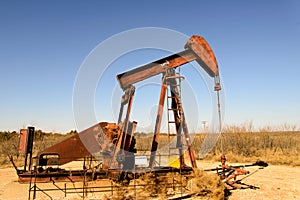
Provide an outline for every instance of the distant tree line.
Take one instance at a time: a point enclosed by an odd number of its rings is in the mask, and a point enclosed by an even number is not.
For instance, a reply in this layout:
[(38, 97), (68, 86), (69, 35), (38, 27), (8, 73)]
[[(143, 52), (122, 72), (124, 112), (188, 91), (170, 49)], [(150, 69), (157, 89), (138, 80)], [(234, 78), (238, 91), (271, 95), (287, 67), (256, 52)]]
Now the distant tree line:
[[(45, 132), (41, 130), (35, 130), (35, 140), (43, 140), (45, 136), (51, 136), (49, 135), (56, 136), (69, 135), (77, 134), (77, 132), (76, 130), (72, 130), (69, 132), (63, 134), (61, 133)], [(8, 141), (16, 137), (19, 137), (19, 132), (15, 131), (0, 131), (0, 142)]]

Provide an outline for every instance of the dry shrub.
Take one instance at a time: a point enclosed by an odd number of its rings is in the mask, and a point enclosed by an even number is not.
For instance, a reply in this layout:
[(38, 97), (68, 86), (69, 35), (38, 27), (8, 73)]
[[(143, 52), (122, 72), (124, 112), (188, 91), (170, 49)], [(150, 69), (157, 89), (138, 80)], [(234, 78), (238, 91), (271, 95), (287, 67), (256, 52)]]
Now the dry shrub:
[(150, 174), (146, 174), (139, 179), (139, 184), (145, 184), (143, 191), (144, 199), (151, 197), (157, 197), (160, 199), (165, 199), (169, 196), (179, 192), (188, 193), (192, 192), (199, 196), (206, 198), (211, 199), (219, 200), (224, 199), (224, 190), (225, 188), (223, 183), (220, 179), (216, 174), (210, 174), (200, 170), (196, 169), (192, 175), (192, 179), (188, 180), (186, 176), (181, 175), (178, 173), (169, 173), (165, 176), (156, 176), (152, 173)]
[[(9, 155), (14, 157), (14, 161), (17, 166), (21, 166), (24, 162), (24, 155), (19, 155), (18, 152), (19, 133), (15, 132), (1, 132), (0, 130), (0, 166), (3, 167), (7, 167), (11, 166), (11, 163), (8, 156)], [(76, 133), (74, 132), (66, 134), (49, 133), (45, 133), (40, 130), (36, 130), (35, 133), (34, 143), (33, 150), (33, 155), (35, 155), (39, 152), (53, 145), (70, 137)]]
[(182, 188), (185, 188), (187, 184), (187, 177), (183, 176), (178, 173), (172, 173), (170, 172), (163, 176), (164, 175), (159, 175), (159, 176), (154, 173), (148, 173), (140, 177), (137, 181), (137, 183), (143, 185), (142, 190), (143, 192), (139, 194), (139, 198), (142, 199), (147, 199), (151, 197), (155, 197), (159, 199), (165, 199), (169, 196), (173, 195), (177, 192), (183, 192)]
[[(285, 125), (281, 127), (265, 127), (258, 130), (254, 130), (251, 123), (224, 127), (222, 135), (218, 140), (212, 151), (203, 159), (218, 161), (221, 154), (225, 154), (231, 162), (252, 162), (258, 159), (263, 160), (271, 164), (280, 164), (297, 166), (300, 162), (300, 158), (299, 154), (300, 150), (300, 131), (297, 130), (295, 126), (291, 126)], [(200, 152), (202, 141), (197, 137), (201, 138), (205, 137), (205, 134), (196, 134), (195, 138), (193, 142), (193, 147), (198, 157), (197, 152)]]
[[(296, 166), (300, 166), (300, 158), (299, 154), (300, 150), (300, 132), (296, 130), (293, 126), (283, 126), (283, 128), (269, 127), (262, 128), (257, 131), (253, 129), (251, 123), (248, 124), (225, 127), (223, 133), (212, 150), (206, 155), (205, 160), (219, 161), (220, 154), (225, 154), (230, 162), (252, 162), (258, 160), (263, 160), (271, 164), (280, 164)], [(192, 143), (197, 159), (200, 159), (199, 154), (206, 134), (200, 133), (202, 134), (191, 134), (193, 137)], [(142, 141), (137, 140), (137, 150), (151, 150), (152, 137), (147, 138), (142, 138)], [(164, 146), (168, 141), (168, 136), (163, 134), (160, 137), (159, 145)]]
[(197, 169), (195, 170), (194, 171), (194, 178), (190, 179), (188, 183), (187, 188), (192, 192), (197, 194), (198, 196), (202, 196), (207, 198), (216, 200), (220, 200), (224, 199), (224, 191), (225, 187), (219, 176), (215, 174), (209, 173), (207, 173), (202, 170)]
[(114, 190), (114, 194), (112, 195), (108, 195), (106, 193), (102, 199), (105, 200), (131, 200), (135, 199), (133, 194), (132, 194), (127, 186), (123, 186), (119, 184), (117, 185), (115, 186), (117, 186)]
[(143, 195), (147, 196), (155, 197), (157, 196), (163, 199), (165, 196), (166, 198), (166, 192), (167, 190), (165, 182), (165, 178), (163, 177), (156, 176), (156, 174), (154, 173), (147, 173), (139, 178), (138, 180), (138, 184), (142, 184), (146, 186), (143, 187), (144, 194)]

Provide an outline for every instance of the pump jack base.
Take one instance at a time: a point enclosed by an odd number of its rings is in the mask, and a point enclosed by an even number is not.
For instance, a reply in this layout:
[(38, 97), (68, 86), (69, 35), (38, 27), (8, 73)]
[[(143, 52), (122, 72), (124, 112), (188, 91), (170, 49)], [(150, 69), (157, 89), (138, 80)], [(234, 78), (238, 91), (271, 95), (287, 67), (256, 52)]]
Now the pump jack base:
[(183, 174), (189, 174), (193, 171), (193, 167), (185, 166), (181, 168), (177, 168), (166, 166), (164, 167), (156, 167), (152, 169), (148, 168), (137, 168), (131, 171), (124, 171), (116, 169), (101, 169), (96, 171), (91, 169), (85, 170), (69, 170), (58, 168), (49, 168), (39, 173), (37, 170), (26, 171), (22, 170), (17, 170), (18, 182), (22, 183), (37, 182), (70, 182), (91, 181), (101, 179), (110, 179), (117, 182), (121, 182), (125, 180), (130, 181), (133, 177), (137, 178), (142, 175), (148, 173), (154, 173), (158, 175), (164, 175), (170, 172), (175, 172)]

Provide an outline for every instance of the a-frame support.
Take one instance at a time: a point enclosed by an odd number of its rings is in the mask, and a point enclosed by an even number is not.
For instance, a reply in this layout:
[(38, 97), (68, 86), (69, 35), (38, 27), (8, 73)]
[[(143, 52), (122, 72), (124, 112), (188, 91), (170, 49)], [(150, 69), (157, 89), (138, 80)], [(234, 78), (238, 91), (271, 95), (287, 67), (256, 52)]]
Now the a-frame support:
[(175, 123), (176, 131), (176, 139), (177, 137), (176, 147), (179, 152), (180, 164), (180, 168), (185, 166), (183, 146), (182, 135), (184, 136), (186, 144), (188, 148), (189, 157), (193, 168), (197, 168), (194, 152), (192, 146), (191, 141), (182, 106), (180, 94), (180, 83), (179, 85), (176, 79), (181, 78), (175, 74), (175, 70), (170, 68), (164, 73), (162, 81), (162, 85), (160, 94), (159, 105), (157, 114), (155, 127), (151, 150), (151, 154), (150, 158), (149, 167), (152, 168), (155, 166), (155, 160), (158, 144), (160, 133), (161, 124), (163, 113), (164, 105), (166, 97), (167, 90), (169, 87), (171, 96), (167, 97), (172, 99), (171, 106), (168, 110), (172, 110), (174, 117), (174, 121), (168, 121), (168, 123)]

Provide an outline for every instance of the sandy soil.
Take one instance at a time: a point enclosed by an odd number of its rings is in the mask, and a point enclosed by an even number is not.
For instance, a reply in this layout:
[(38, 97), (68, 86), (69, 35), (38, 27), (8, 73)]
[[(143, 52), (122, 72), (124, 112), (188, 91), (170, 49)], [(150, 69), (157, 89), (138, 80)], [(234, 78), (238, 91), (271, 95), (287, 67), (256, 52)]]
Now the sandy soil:
[[(259, 170), (255, 173), (247, 178), (243, 180), (243, 183), (259, 187), (259, 189), (246, 189), (234, 190), (228, 200), (241, 200), (239, 199), (248, 200), (271, 200), (275, 199), (279, 200), (300, 199), (300, 167), (280, 166), (270, 166), (264, 169)], [(29, 184), (21, 184), (17, 182), (17, 176), (13, 168), (6, 168), (4, 169), (0, 169), (0, 200), (21, 200), (28, 199), (28, 194)], [(51, 192), (51, 196), (53, 196), (53, 199), (81, 199), (81, 196), (77, 194), (75, 195), (70, 195), (68, 194), (66, 198), (60, 190), (55, 192)], [(215, 167), (219, 164), (215, 163), (199, 162), (198, 165), (201, 168), (208, 168)], [(37, 199), (49, 199), (45, 195), (38, 193)], [(42, 188), (49, 188), (49, 184), (39, 184), (38, 186)], [(247, 168), (252, 172), (258, 168)], [(93, 196), (88, 199), (100, 199), (94, 196)], [(62, 182), (59, 186), (63, 187)]]
[(300, 168), (298, 167), (274, 166), (270, 166), (256, 173), (244, 180), (245, 183), (257, 186), (261, 189), (254, 189), (256, 190), (251, 189), (239, 190), (233, 191), (229, 199), (232, 200), (237, 200), (241, 199), (246, 200), (266, 200), (266, 199), (270, 200), (272, 199), (281, 200), (300, 199)]
[[(280, 166), (272, 165), (260, 170), (258, 167), (247, 167), (246, 169), (254, 173), (243, 180), (242, 179), (242, 183), (253, 186), (258, 187), (258, 189), (244, 189), (232, 190), (230, 195), (229, 200), (241, 200), (239, 199), (248, 200), (281, 200), (300, 199), (300, 167), (284, 166)], [(211, 163), (199, 162), (197, 167), (204, 168), (209, 168), (218, 166), (218, 163)], [(236, 163), (232, 164), (228, 163), (228, 165), (240, 165)], [(238, 179), (244, 178), (241, 175)]]

